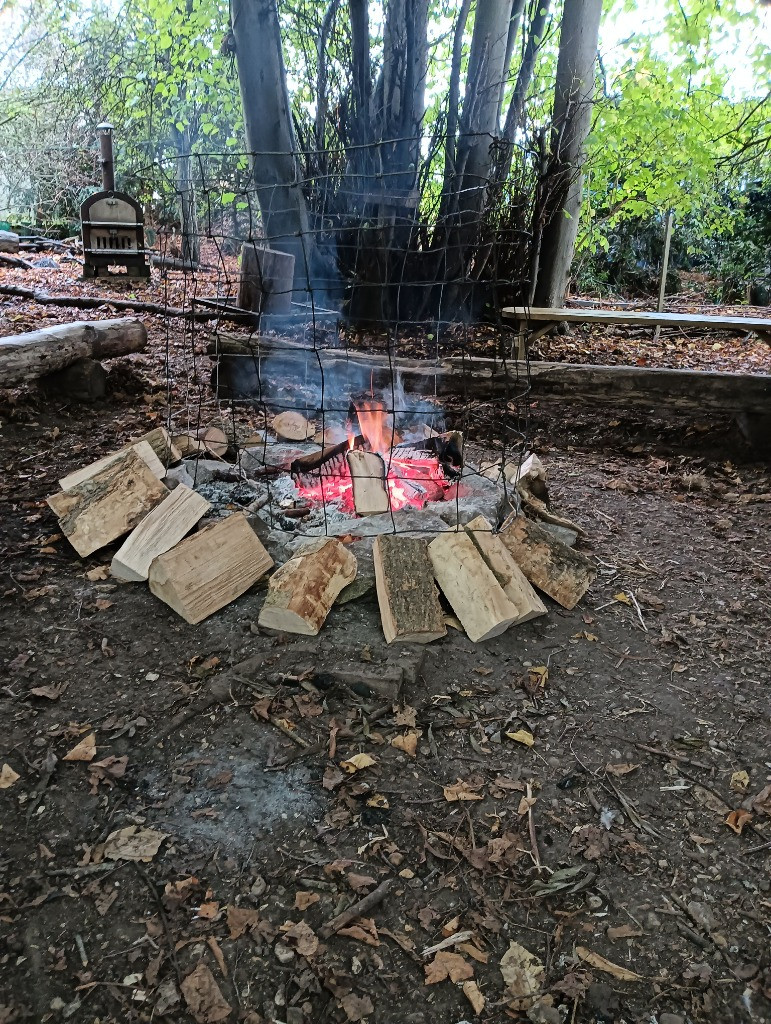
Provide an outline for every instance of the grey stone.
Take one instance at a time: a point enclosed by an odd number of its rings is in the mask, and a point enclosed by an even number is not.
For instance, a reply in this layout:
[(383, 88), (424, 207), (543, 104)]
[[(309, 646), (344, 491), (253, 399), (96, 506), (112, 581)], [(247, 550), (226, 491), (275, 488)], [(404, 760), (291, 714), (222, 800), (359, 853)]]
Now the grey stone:
[(242, 479), (243, 475), (236, 466), (216, 460), (198, 459), (185, 459), (182, 464), (192, 478), (196, 487), (215, 481), (237, 481)]
[(335, 604), (345, 604), (364, 596), (375, 590), (375, 574), (372, 550), (374, 543), (374, 538), (369, 537), (353, 542), (346, 547), (355, 555), (357, 562), (357, 573), (353, 581), (342, 590), (336, 599)]
[(295, 956), (294, 951), (282, 943), (281, 942), (277, 942), (274, 947), (275, 954), (280, 963), (286, 964), (292, 961)]
[(164, 482), (169, 489), (173, 489), (180, 484), (182, 484), (190, 488), (194, 488), (194, 481), (188, 470), (186, 465), (183, 463), (177, 466), (168, 468)]
[[(395, 512), (355, 519), (350, 519), (342, 523), (331, 526), (329, 531), (330, 535), (339, 536), (349, 534), (359, 537), (374, 537), (381, 534), (392, 533), (403, 535), (430, 536), (447, 531), (447, 523), (427, 506), (425, 510), (405, 509)], [(431, 508), (441, 505), (441, 503), (431, 503)]]

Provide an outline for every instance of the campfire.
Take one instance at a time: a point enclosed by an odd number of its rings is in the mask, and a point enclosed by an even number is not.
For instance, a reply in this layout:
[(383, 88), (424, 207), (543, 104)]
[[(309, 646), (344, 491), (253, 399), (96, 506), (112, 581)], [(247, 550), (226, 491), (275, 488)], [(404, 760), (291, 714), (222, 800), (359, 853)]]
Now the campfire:
[(345, 441), (294, 460), (289, 469), (300, 496), (312, 504), (335, 503), (343, 512), (366, 516), (409, 508), (423, 509), (428, 502), (442, 501), (460, 474), (463, 466), (461, 434), (452, 432), (425, 437), (414, 431), (412, 436), (405, 441), (395, 427), (393, 418), (382, 399), (370, 395), (352, 398)]

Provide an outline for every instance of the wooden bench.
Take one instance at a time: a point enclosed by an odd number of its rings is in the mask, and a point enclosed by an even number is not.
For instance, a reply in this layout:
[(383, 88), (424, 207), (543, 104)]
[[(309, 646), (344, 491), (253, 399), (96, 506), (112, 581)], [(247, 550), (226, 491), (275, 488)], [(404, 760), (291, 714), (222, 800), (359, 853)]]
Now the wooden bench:
[(518, 324), (517, 358), (524, 359), (526, 355), (526, 345), (545, 335), (561, 322), (598, 324), (633, 327), (649, 327), (653, 329), (664, 327), (679, 327), (684, 329), (725, 330), (737, 332), (754, 332), (763, 340), (771, 344), (771, 318), (682, 313), (652, 312), (587, 308), (544, 308), (519, 306), (503, 308), (502, 314), (505, 319), (512, 320)]

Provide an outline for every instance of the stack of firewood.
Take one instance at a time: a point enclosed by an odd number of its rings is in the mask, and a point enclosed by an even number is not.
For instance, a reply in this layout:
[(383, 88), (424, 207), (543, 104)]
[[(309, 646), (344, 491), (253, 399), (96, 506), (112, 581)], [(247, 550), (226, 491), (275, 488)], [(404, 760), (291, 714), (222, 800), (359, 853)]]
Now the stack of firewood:
[(181, 456), (162, 426), (115, 453), (60, 480), (61, 491), (48, 499), (63, 533), (81, 557), (86, 557), (129, 534), (111, 561), (111, 575), (125, 581), (148, 581), (151, 591), (190, 623), (200, 622), (244, 593), (270, 569), (274, 562), (257, 537), (244, 514), (239, 512), (188, 535), (211, 508), (203, 497), (182, 483), (171, 490), (162, 482), (169, 464)]
[[(61, 491), (47, 499), (66, 538), (83, 558), (125, 537), (111, 561), (111, 575), (122, 581), (147, 581), (151, 591), (190, 623), (198, 623), (245, 593), (273, 567), (273, 560), (254, 532), (247, 516), (239, 511), (210, 524), (200, 524), (211, 506), (200, 494), (180, 483), (171, 491), (164, 482), (169, 464), (180, 459), (179, 449), (161, 426), (116, 452), (59, 480)], [(472, 642), (484, 641), (547, 611), (534, 586), (567, 609), (575, 607), (596, 575), (588, 558), (560, 541), (545, 527), (519, 514), (498, 533), (482, 515), (465, 525), (426, 539), (392, 534), (377, 536), (373, 548), (376, 590), (386, 642), (429, 642), (445, 635), (449, 616), (442, 607), (440, 592)], [(330, 536), (310, 540), (272, 574), (258, 621), (263, 628), (316, 636), (342, 590), (357, 577), (357, 558), (343, 542)]]

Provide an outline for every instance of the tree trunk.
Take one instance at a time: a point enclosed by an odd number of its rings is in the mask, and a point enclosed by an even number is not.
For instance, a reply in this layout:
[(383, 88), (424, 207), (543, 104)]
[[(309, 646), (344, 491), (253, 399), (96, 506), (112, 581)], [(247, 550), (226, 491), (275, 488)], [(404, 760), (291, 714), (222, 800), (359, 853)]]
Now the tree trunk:
[(579, 222), (583, 179), (582, 167), (585, 157), (585, 144), (590, 128), (599, 27), (602, 10), (602, 0), (565, 0), (561, 31), (550, 144), (550, 152), (545, 185), (548, 190), (542, 210), (543, 229), (540, 238), (539, 263), (533, 301), (536, 306), (562, 306), (567, 287)]
[(189, 131), (180, 131), (176, 126), (172, 126), (174, 145), (177, 153), (175, 171), (176, 188), (180, 198), (180, 218), (182, 242), (181, 258), (185, 264), (198, 264), (200, 259), (200, 236), (193, 173), (193, 159), (191, 153), (191, 140)]
[(294, 288), (303, 300), (310, 289), (316, 262), (316, 252), (310, 228), (306, 202), (299, 183), (300, 178), (281, 42), (280, 26), (276, 0), (231, 0), (231, 22), (235, 45), (247, 143), (251, 155), (252, 175), (257, 194), (266, 240), (270, 247), (292, 254), (295, 258)]

